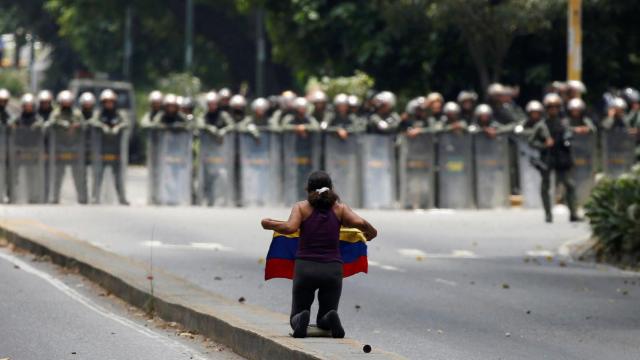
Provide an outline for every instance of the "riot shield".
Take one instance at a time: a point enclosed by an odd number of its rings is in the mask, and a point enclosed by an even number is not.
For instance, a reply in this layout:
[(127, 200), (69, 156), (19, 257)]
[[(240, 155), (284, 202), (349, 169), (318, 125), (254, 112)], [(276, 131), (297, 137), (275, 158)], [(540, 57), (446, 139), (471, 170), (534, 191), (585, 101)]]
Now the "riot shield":
[(117, 134), (105, 134), (102, 129), (92, 127), (89, 132), (91, 144), (90, 150), (91, 162), (91, 180), (92, 188), (91, 190), (92, 202), (99, 204), (113, 204), (117, 199), (122, 203), (126, 201), (126, 172), (128, 161), (128, 134), (122, 130)]
[(572, 172), (576, 187), (576, 195), (578, 205), (584, 205), (588, 199), (594, 184), (594, 179), (596, 171), (596, 161), (595, 159), (597, 138), (595, 133), (591, 132), (587, 134), (574, 134), (571, 142), (574, 165)]
[(150, 138), (150, 145), (148, 157), (150, 168), (149, 174), (150, 178), (150, 200), (153, 205), (189, 205), (191, 201), (192, 159), (192, 133), (187, 130), (162, 130), (152, 130)]
[(628, 133), (628, 129), (620, 128), (615, 128), (604, 132), (602, 138), (603, 142), (602, 146), (603, 156), (603, 169), (606, 174), (615, 178), (628, 171), (635, 161), (635, 156), (636, 136)]
[(240, 182), (240, 204), (243, 206), (274, 206), (282, 203), (282, 198), (281, 159), (280, 138), (279, 134), (271, 132), (262, 132), (257, 140), (250, 133), (242, 133), (238, 135), (239, 147), (239, 157), (240, 167), (239, 172)]
[(501, 135), (492, 138), (483, 133), (478, 133), (473, 135), (474, 151), (475, 186), (476, 204), (478, 208), (487, 209), (509, 206), (510, 184), (509, 157), (509, 144), (508, 137)]
[[(72, 194), (74, 188), (76, 195), (77, 201), (82, 204), (87, 203), (87, 184), (85, 158), (86, 154), (85, 147), (85, 131), (80, 128), (64, 128), (59, 126), (55, 126), (49, 130), (49, 190), (50, 202), (59, 204), (63, 191), (66, 198)], [(66, 175), (68, 170), (70, 169), (72, 184)]]
[(231, 206), (235, 204), (235, 133), (228, 133), (222, 138), (217, 137), (203, 130), (200, 135), (200, 141), (198, 165), (198, 181), (197, 200), (199, 205), (206, 201), (207, 206)]
[(362, 182), (363, 186), (362, 191), (362, 204), (364, 208), (378, 209), (381, 208), (393, 208), (395, 200), (395, 185), (396, 181), (395, 158), (395, 135), (364, 134), (361, 138), (361, 160)]
[(335, 133), (327, 133), (325, 137), (325, 169), (331, 176), (335, 190), (342, 201), (352, 207), (360, 207), (360, 191), (359, 186), (360, 182), (359, 159), (359, 150), (358, 135), (351, 134), (347, 139), (343, 140)]
[(420, 209), (433, 208), (435, 201), (435, 148), (434, 135), (430, 133), (425, 133), (413, 138), (403, 137), (401, 142), (399, 162), (399, 187), (400, 201), (401, 205), (408, 209)]
[(18, 127), (10, 130), (9, 139), (9, 198), (11, 203), (17, 204), (40, 203), (46, 202), (45, 191), (45, 155), (44, 134), (41, 128)]
[(316, 133), (309, 133), (304, 137), (292, 132), (286, 132), (282, 135), (283, 159), (283, 185), (284, 183), (283, 196), (285, 205), (291, 205), (297, 201), (307, 198), (306, 189), (306, 182), (309, 174), (320, 167), (320, 136)]
[(522, 135), (517, 137), (518, 155), (518, 167), (520, 183), (520, 187), (523, 205), (526, 208), (542, 208), (541, 189), (541, 175), (539, 170), (535, 168), (531, 161), (532, 158), (536, 158), (539, 156), (537, 150), (532, 148), (529, 144), (527, 135)]
[(4, 203), (8, 200), (7, 175), (7, 167), (8, 163), (7, 159), (8, 153), (8, 128), (4, 125), (0, 125), (0, 203)]
[(473, 207), (474, 203), (473, 196), (472, 146), (471, 135), (467, 133), (443, 132), (438, 135), (438, 207), (456, 209)]

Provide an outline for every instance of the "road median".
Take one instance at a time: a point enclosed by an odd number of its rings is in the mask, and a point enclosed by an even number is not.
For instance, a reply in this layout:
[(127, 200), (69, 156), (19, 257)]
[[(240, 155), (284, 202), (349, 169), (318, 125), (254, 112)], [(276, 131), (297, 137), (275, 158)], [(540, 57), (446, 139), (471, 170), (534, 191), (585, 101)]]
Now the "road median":
[(240, 303), (203, 289), (184, 279), (157, 268), (150, 271), (149, 265), (106, 251), (87, 242), (73, 237), (63, 232), (32, 220), (7, 220), (0, 222), (0, 228), (5, 239), (19, 248), (27, 250), (37, 255), (48, 255), (53, 262), (61, 266), (77, 269), (79, 273), (132, 305), (148, 311), (152, 310), (158, 316), (167, 321), (173, 321), (229, 347), (236, 353), (250, 359), (404, 359), (400, 356), (374, 348), (371, 353), (363, 353), (363, 343), (351, 339), (309, 338), (300, 340), (289, 337), (288, 317), (253, 305)]

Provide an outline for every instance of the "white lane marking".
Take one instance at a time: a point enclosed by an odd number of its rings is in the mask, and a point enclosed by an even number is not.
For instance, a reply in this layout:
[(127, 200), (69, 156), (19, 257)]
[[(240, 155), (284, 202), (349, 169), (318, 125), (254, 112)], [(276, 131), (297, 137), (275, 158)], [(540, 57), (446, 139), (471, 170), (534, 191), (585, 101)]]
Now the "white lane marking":
[(174, 349), (175, 351), (185, 352), (193, 358), (200, 360), (208, 359), (194, 352), (187, 346), (176, 341), (154, 332), (149, 329), (130, 320), (111, 312), (73, 289), (60, 280), (45, 272), (38, 270), (27, 263), (7, 253), (0, 252), (0, 257), (12, 264), (19, 266), (21, 270), (38, 277), (47, 282), (55, 288), (87, 308), (104, 317), (120, 324), (142, 335), (146, 336)]
[(157, 248), (178, 249), (201, 249), (217, 251), (233, 251), (233, 248), (229, 247), (223, 245), (218, 243), (194, 242), (187, 244), (170, 244), (164, 243), (160, 241), (154, 240), (156, 241), (147, 241), (140, 243), (144, 246)]
[(418, 249), (408, 249), (404, 248), (402, 249), (398, 249), (398, 253), (403, 256), (408, 257), (426, 257), (427, 254), (423, 251)]
[(437, 278), (436, 277), (435, 282), (443, 284), (454, 287), (457, 286), (457, 283), (453, 281), (443, 279), (439, 278)]
[(375, 267), (380, 268), (384, 270), (390, 271), (405, 272), (405, 270), (397, 268), (397, 267), (390, 265), (384, 265), (377, 262), (376, 261), (368, 260), (368, 265), (371, 267)]
[(555, 253), (551, 251), (547, 250), (530, 250), (526, 252), (527, 257), (528, 256), (535, 257), (554, 257), (555, 255)]
[(398, 253), (403, 256), (407, 257), (416, 258), (426, 258), (449, 259), (460, 258), (469, 259), (473, 259), (481, 257), (470, 250), (464, 250), (456, 249), (451, 251), (451, 253), (427, 253), (419, 249), (397, 249)]
[(452, 209), (446, 209), (442, 208), (444, 209), (430, 209), (426, 211), (430, 214), (439, 215), (452, 215), (456, 214), (456, 210)]
[(452, 251), (451, 256), (455, 258), (476, 258), (479, 256), (474, 253), (474, 252), (467, 250), (457, 250), (457, 249)]

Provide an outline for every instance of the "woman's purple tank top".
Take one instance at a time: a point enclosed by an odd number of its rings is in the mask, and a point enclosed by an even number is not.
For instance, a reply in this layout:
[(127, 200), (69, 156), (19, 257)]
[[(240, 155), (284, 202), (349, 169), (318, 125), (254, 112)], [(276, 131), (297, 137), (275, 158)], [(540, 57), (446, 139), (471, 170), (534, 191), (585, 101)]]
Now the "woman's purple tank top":
[(296, 256), (297, 259), (307, 260), (326, 263), (329, 262), (338, 262), (342, 263), (339, 247), (339, 236), (341, 224), (333, 210), (322, 210), (314, 209), (311, 215), (302, 222), (300, 229), (300, 236), (299, 245)]

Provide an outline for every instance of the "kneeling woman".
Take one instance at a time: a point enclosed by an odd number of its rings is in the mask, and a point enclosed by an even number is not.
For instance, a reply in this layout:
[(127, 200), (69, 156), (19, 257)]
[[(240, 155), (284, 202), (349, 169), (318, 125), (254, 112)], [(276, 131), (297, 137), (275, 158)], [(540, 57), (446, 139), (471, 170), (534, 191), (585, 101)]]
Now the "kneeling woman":
[(269, 219), (262, 219), (262, 228), (269, 230), (273, 230), (283, 234), (290, 234), (300, 231), (299, 245), (296, 256), (292, 295), (292, 308), (290, 320), (294, 337), (306, 337), (310, 318), (310, 309), (315, 297), (315, 291), (318, 290), (319, 311), (317, 317), (317, 325), (320, 329), (329, 330), (334, 338), (343, 338), (345, 334), (340, 321), (337, 311), (342, 289), (343, 268), (339, 245), (340, 226), (356, 228), (362, 231), (369, 241), (377, 236), (376, 229), (355, 213), (345, 204), (341, 203), (332, 188), (332, 180), (326, 172), (317, 171), (310, 175), (307, 184), (308, 199), (297, 203), (293, 206), (290, 217), (286, 222)]

